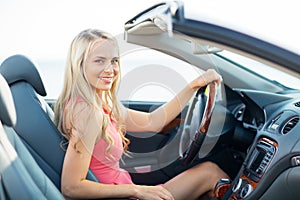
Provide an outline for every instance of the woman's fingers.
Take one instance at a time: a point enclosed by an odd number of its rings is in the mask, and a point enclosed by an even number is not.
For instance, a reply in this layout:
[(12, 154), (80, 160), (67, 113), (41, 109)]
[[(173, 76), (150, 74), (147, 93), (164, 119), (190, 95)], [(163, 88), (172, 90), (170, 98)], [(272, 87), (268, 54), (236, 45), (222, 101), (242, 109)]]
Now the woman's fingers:
[(201, 74), (201, 78), (205, 80), (203, 81), (207, 84), (208, 84), (215, 81), (219, 84), (222, 82), (222, 78), (221, 75), (217, 73), (214, 69), (208, 69), (202, 76)]
[(174, 200), (173, 196), (172, 195), (168, 190), (161, 186), (140, 186), (140, 195), (138, 197), (139, 199), (144, 200)]

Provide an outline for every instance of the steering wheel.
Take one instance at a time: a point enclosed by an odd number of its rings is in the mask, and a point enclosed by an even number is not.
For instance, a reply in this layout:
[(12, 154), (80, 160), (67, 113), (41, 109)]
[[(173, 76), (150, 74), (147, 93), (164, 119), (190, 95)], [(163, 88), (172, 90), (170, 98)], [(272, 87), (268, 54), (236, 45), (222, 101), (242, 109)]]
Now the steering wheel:
[(198, 90), (188, 110), (186, 119), (185, 120), (183, 128), (183, 131), (181, 135), (179, 146), (179, 154), (182, 160), (182, 164), (186, 166), (193, 162), (200, 149), (202, 145), (209, 127), (210, 122), (215, 103), (217, 84), (216, 82), (212, 82), (206, 86), (199, 89)]

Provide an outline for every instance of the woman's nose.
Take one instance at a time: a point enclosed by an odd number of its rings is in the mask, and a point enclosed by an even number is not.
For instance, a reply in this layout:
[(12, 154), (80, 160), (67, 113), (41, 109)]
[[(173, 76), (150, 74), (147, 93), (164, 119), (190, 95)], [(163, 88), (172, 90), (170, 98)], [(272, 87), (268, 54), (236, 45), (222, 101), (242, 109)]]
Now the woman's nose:
[(104, 69), (105, 72), (113, 72), (114, 67), (112, 63), (109, 63)]

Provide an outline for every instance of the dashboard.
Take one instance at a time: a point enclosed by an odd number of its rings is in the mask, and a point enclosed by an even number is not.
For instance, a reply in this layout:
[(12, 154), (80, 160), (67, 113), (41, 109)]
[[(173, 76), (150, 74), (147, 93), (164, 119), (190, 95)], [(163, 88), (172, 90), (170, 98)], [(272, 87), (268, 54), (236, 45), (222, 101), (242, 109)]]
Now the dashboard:
[[(277, 199), (281, 195), (286, 199), (291, 199), (300, 198), (300, 195), (297, 189), (300, 183), (294, 184), (295, 178), (284, 174), (288, 170), (294, 170), (297, 176), (295, 177), (300, 177), (300, 93), (284, 94), (277, 94), (251, 90), (235, 89), (241, 98), (242, 102), (234, 111), (235, 118), (242, 123), (245, 130), (249, 129), (257, 132), (252, 144), (247, 151), (247, 155), (243, 163), (239, 172), (233, 181), (230, 191), (230, 199)], [(283, 191), (277, 188), (286, 188), (288, 184), (288, 190)], [(283, 179), (281, 176), (285, 176)]]

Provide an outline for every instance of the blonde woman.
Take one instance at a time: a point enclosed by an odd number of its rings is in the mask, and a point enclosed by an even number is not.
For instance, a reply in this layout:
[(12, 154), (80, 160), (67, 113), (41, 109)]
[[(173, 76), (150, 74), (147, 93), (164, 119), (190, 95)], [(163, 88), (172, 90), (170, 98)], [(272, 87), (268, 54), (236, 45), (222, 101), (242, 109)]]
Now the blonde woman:
[[(197, 89), (213, 81), (221, 83), (221, 76), (213, 70), (209, 70), (186, 86), (174, 99), (149, 114), (125, 108), (117, 100), (117, 88), (120, 80), (119, 51), (116, 40), (109, 34), (98, 30), (88, 29), (78, 34), (72, 42), (69, 51), (63, 90), (55, 106), (55, 122), (62, 133), (69, 143), (67, 148), (63, 166), (61, 181), (61, 190), (66, 198), (86, 199), (97, 198), (133, 198), (143, 200), (162, 199), (166, 200), (179, 199), (196, 199), (203, 194), (213, 190), (218, 180), (227, 176), (217, 165), (207, 162), (185, 171), (162, 185), (152, 186), (136, 185), (132, 181), (129, 173), (119, 167), (119, 161), (123, 153), (127, 148), (130, 141), (125, 136), (125, 131), (140, 132), (158, 132), (181, 112), (181, 108), (185, 105)], [(85, 178), (90, 167), (101, 183), (90, 181)]]

